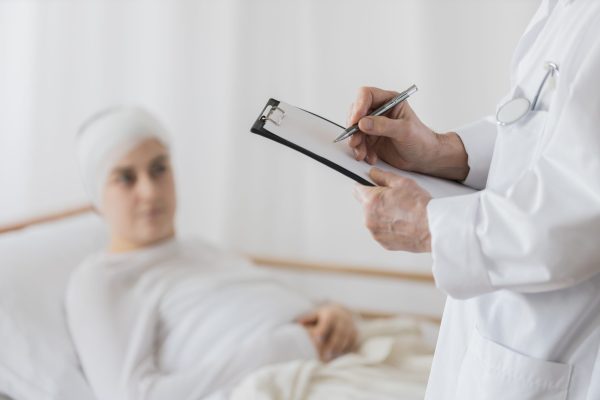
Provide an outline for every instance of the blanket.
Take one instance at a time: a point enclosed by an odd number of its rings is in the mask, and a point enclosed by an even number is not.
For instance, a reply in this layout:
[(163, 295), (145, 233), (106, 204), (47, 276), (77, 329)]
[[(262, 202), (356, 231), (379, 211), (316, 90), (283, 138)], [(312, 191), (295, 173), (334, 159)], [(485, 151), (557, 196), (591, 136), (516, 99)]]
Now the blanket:
[(436, 328), (434, 324), (426, 323), (407, 318), (395, 318), (359, 322), (359, 338), (357, 350), (328, 363), (317, 361), (294, 361), (267, 366), (255, 371), (236, 386), (230, 396), (230, 400), (312, 400), (323, 399), (332, 400), (341, 399), (360, 400), (387, 399), (402, 400), (423, 399), (433, 355)]

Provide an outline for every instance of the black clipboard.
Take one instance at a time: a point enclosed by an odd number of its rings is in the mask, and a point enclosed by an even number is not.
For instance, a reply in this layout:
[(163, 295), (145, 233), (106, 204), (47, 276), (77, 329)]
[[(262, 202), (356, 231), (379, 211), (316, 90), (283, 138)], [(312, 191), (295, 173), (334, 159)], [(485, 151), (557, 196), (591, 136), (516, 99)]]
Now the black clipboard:
[[(269, 139), (288, 147), (301, 153), (331, 168), (363, 185), (372, 186), (376, 185), (346, 168), (324, 157), (281, 137), (265, 128), (266, 121), (271, 121), (277, 124), (283, 123), (285, 111), (279, 108), (280, 101), (272, 98), (270, 98), (251, 128), (251, 132)], [(340, 128), (340, 132), (344, 130), (344, 127), (314, 113), (298, 108), (304, 112), (327, 122)], [(276, 116), (278, 113), (282, 115), (281, 117)]]

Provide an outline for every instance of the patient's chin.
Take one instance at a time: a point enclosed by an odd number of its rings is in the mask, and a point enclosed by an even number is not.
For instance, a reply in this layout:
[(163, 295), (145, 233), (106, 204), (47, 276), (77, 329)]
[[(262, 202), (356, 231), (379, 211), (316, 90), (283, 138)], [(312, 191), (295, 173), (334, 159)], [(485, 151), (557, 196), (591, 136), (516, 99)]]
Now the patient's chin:
[(150, 245), (169, 238), (173, 236), (173, 227), (172, 223), (158, 221), (151, 219), (143, 220), (145, 221), (140, 221), (136, 230), (136, 241), (142, 245)]

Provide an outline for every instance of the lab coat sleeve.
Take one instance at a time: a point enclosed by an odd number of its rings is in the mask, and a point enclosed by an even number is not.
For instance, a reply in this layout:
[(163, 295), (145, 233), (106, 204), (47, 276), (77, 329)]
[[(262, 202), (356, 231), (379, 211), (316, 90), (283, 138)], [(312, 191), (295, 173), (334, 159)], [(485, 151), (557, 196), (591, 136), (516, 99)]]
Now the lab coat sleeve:
[(477, 190), (485, 188), (497, 133), (497, 126), (494, 118), (490, 116), (477, 121), (456, 130), (464, 145), (468, 158), (469, 172), (467, 177), (462, 183)]
[(249, 346), (260, 346), (264, 349), (278, 348), (280, 352), (302, 343), (295, 343), (293, 338), (299, 336), (283, 330), (247, 343), (241, 343), (237, 349), (223, 349), (223, 359), (218, 361), (199, 358), (194, 368), (177, 371), (162, 370), (157, 360), (157, 333), (159, 324), (157, 300), (161, 297), (151, 293), (137, 294), (123, 277), (110, 277), (102, 271), (90, 269), (77, 274), (71, 279), (66, 299), (67, 322), (85, 375), (98, 400), (197, 400), (203, 398), (225, 398), (234, 385), (246, 375), (261, 366), (277, 361), (275, 350), (263, 352), (251, 359), (247, 357)]
[(548, 140), (537, 159), (503, 194), (488, 189), (469, 195), (431, 200), (428, 209), (428, 217), (432, 238), (433, 272), (437, 286), (454, 298), (467, 298), (500, 289), (505, 289), (522, 292), (545, 292), (572, 286), (600, 273), (600, 81), (597, 77), (600, 66), (600, 45), (596, 45), (564, 89), (565, 105), (560, 114), (547, 132)]

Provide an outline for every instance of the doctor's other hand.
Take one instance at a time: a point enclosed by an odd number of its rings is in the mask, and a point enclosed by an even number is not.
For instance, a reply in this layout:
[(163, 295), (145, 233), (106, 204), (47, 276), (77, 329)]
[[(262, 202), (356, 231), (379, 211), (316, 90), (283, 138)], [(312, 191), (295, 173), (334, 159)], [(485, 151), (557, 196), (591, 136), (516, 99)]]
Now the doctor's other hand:
[(420, 120), (407, 101), (403, 102), (396, 106), (384, 116), (367, 116), (374, 110), (397, 95), (397, 92), (384, 90), (372, 87), (362, 87), (359, 91), (355, 101), (352, 106), (348, 118), (348, 126), (358, 123), (360, 131), (353, 135), (349, 140), (349, 144), (357, 161), (365, 161), (372, 165), (380, 159), (397, 168), (408, 171), (412, 171), (448, 179), (461, 181), (466, 178), (469, 170), (465, 148), (459, 136), (453, 132), (442, 134), (436, 133)]
[(427, 213), (427, 206), (432, 196), (417, 184), (414, 180), (383, 171), (376, 168), (372, 168), (369, 175), (374, 182), (380, 186), (370, 187), (356, 184), (354, 194), (363, 207), (365, 224), (370, 231), (375, 240), (388, 250), (400, 250), (414, 252), (431, 252), (431, 237), (429, 229)]
[(297, 322), (304, 326), (307, 330), (317, 350), (322, 361), (327, 362), (349, 352), (354, 348), (357, 338), (357, 332), (352, 313), (345, 308), (337, 304), (330, 303), (319, 307), (311, 312), (298, 318)]

